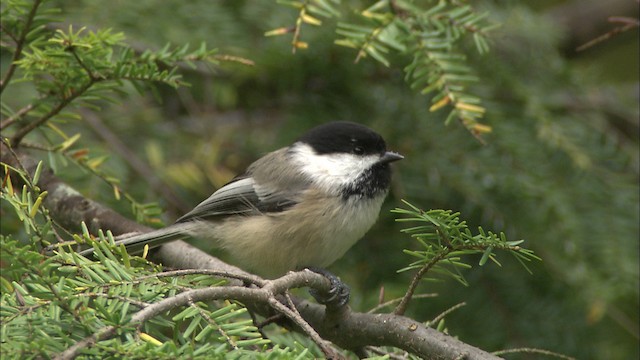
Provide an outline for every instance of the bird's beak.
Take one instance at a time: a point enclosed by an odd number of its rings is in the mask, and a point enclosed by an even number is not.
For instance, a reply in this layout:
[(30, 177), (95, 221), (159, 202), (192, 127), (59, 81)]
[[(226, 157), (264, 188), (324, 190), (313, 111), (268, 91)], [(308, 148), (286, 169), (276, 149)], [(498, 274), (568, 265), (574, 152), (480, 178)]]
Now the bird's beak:
[(404, 156), (403, 156), (398, 153), (387, 151), (381, 158), (378, 163), (388, 163), (400, 160), (404, 158)]

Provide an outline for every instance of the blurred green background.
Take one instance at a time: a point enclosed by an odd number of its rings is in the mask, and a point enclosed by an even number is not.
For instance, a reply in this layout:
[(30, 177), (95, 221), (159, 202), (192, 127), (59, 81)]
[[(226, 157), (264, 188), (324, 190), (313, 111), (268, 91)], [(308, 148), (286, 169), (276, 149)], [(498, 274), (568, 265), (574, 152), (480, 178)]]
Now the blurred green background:
[[(303, 27), (303, 38), (311, 48), (291, 54), (290, 37), (264, 37), (266, 30), (293, 25), (297, 13), (272, 1), (82, 0), (59, 2), (66, 24), (124, 31), (129, 43), (140, 49), (159, 49), (167, 43), (199, 45), (203, 41), (223, 54), (250, 59), (254, 66), (225, 61), (220, 67), (185, 69), (185, 78), (193, 86), (176, 90), (159, 86), (157, 93), (121, 95), (119, 105), (106, 105), (100, 112), (83, 111), (86, 122), (75, 124), (94, 153), (111, 155), (105, 169), (123, 180), (123, 187), (143, 201), (160, 201), (168, 223), (198, 203), (260, 155), (289, 143), (299, 134), (314, 125), (333, 120), (349, 120), (366, 124), (384, 134), (390, 148), (405, 154), (406, 160), (395, 164), (393, 189), (375, 228), (331, 269), (352, 286), (352, 307), (364, 311), (377, 304), (380, 287), (384, 287), (386, 300), (403, 295), (411, 274), (395, 273), (411, 261), (401, 250), (418, 246), (402, 234), (389, 211), (406, 199), (423, 209), (440, 208), (458, 210), (471, 225), (506, 233), (511, 240), (523, 239), (544, 261), (532, 265), (532, 276), (510, 257), (502, 256), (502, 269), (490, 263), (467, 272), (469, 288), (452, 281), (422, 284), (420, 291), (440, 296), (413, 302), (409, 315), (420, 320), (430, 319), (462, 301), (468, 305), (446, 317), (447, 329), (459, 339), (487, 350), (535, 346), (583, 359), (638, 359), (639, 278), (638, 29), (631, 30), (580, 53), (574, 48), (616, 26), (605, 22), (608, 16), (638, 17), (636, 1), (613, 1), (602, 7), (601, 1), (474, 1), (473, 6), (488, 11), (492, 21), (503, 25), (493, 32), (490, 54), (478, 56), (469, 42), (470, 63), (481, 79), (470, 91), (481, 96), (488, 110), (484, 122), (493, 128), (484, 146), (458, 124), (443, 125), (448, 110), (429, 113), (430, 98), (412, 92), (404, 81), (402, 67), (408, 59), (394, 58), (396, 66), (388, 68), (368, 58), (354, 65), (355, 51), (334, 45), (336, 20), (325, 20), (322, 27)], [(88, 196), (130, 216), (127, 202), (115, 200), (108, 185), (70, 167), (58, 174)], [(360, 8), (369, 2), (349, 1), (344, 5)], [(133, 156), (118, 155), (123, 150), (131, 151), (142, 163), (137, 165)], [(24, 94), (4, 94), (15, 103)]]

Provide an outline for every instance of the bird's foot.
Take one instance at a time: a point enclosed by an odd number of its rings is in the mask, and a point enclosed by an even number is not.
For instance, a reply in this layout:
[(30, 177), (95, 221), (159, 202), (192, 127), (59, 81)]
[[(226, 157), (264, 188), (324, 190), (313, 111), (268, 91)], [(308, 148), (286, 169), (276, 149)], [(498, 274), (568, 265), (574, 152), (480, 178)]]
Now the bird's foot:
[(329, 280), (331, 287), (328, 292), (321, 292), (315, 289), (310, 289), (309, 292), (319, 303), (331, 307), (343, 307), (349, 302), (350, 294), (350, 287), (340, 280), (340, 278), (328, 271), (322, 268), (312, 267), (305, 268), (318, 274), (322, 275)]

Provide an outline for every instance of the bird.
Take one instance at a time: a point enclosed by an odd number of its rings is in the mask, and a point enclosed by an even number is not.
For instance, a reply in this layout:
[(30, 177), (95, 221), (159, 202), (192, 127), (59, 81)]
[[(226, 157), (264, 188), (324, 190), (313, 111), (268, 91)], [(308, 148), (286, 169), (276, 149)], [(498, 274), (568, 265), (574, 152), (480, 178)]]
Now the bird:
[[(269, 278), (275, 278), (289, 271), (307, 268), (324, 269), (343, 256), (376, 222), (383, 202), (389, 191), (391, 180), (391, 163), (403, 159), (402, 155), (388, 150), (382, 136), (368, 127), (357, 123), (345, 121), (334, 121), (319, 125), (305, 132), (290, 145), (268, 153), (254, 162), (245, 170), (171, 225), (151, 232), (116, 237), (116, 245), (124, 244), (129, 253), (138, 253), (147, 245), (154, 248), (170, 241), (192, 237), (208, 241), (215, 247), (229, 253), (232, 263), (247, 271)], [(80, 251), (81, 255), (89, 256), (93, 248)]]

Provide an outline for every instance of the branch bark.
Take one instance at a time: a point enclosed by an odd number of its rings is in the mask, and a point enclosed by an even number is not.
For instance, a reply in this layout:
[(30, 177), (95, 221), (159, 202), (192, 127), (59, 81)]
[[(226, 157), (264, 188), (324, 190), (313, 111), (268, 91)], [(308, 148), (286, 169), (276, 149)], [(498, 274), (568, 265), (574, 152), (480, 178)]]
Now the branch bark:
[[(435, 330), (407, 317), (391, 314), (373, 314), (354, 312), (347, 306), (334, 311), (317, 304), (294, 298), (293, 301), (301, 317), (323, 338), (345, 349), (358, 350), (365, 346), (393, 346), (427, 359), (498, 359), (498, 357)], [(49, 209), (51, 217), (68, 229), (79, 230), (79, 225), (83, 220), (92, 232), (102, 229), (110, 229), (115, 235), (133, 232), (144, 232), (150, 229), (121, 216), (105, 206), (84, 197), (77, 191), (63, 182), (47, 169), (42, 172), (38, 186), (49, 193), (43, 205)], [(264, 295), (281, 293), (291, 287), (308, 286), (322, 291), (328, 288), (328, 281), (318, 274), (304, 271), (287, 275), (283, 278), (270, 281), (265, 280), (265, 286), (259, 289), (245, 287), (237, 282), (227, 288), (215, 288), (208, 293), (211, 298), (222, 297), (239, 300), (265, 317), (273, 314), (273, 306)], [(205, 253), (180, 240), (162, 246), (155, 254), (155, 258), (168, 267), (184, 269), (208, 269), (236, 275), (240, 278), (254, 276)], [(0, 161), (33, 174), (38, 162), (20, 151), (12, 152), (2, 143)], [(67, 353), (61, 354), (61, 358), (73, 358), (82, 347), (90, 346), (97, 341), (113, 335), (107, 328), (69, 348)], [(207, 292), (193, 290), (184, 295), (186, 300), (192, 301)], [(20, 177), (14, 177), (13, 184), (20, 184)], [(140, 313), (140, 320), (152, 310)], [(155, 305), (161, 308), (167, 304)]]

